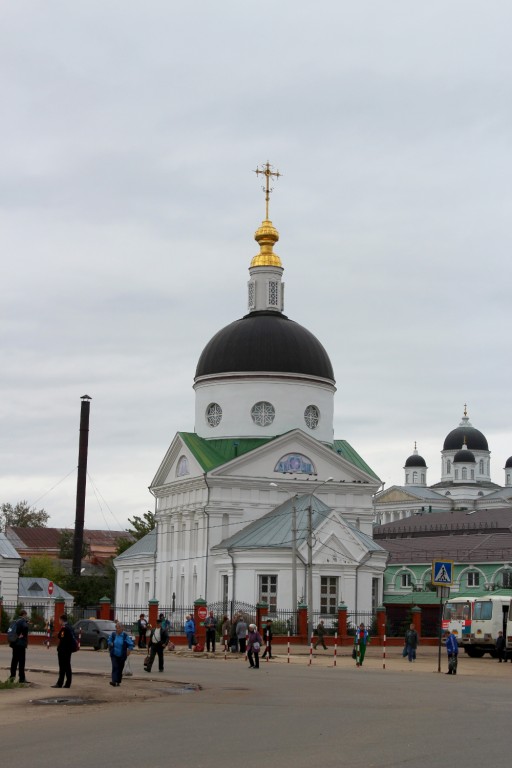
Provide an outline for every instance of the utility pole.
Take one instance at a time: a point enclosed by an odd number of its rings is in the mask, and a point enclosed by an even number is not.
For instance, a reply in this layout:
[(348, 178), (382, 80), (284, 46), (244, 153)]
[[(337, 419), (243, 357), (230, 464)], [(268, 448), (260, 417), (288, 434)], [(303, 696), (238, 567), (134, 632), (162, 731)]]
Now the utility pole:
[(292, 594), (293, 616), (293, 633), (295, 634), (297, 630), (297, 532), (296, 509), (296, 504), (297, 496), (296, 494), (293, 500), (292, 515)]
[(88, 445), (90, 402), (91, 398), (87, 395), (83, 395), (81, 399), (80, 430), (79, 435), (79, 449), (77, 483), (76, 506), (72, 571), (73, 576), (80, 576), (82, 555), (85, 509)]
[[(313, 539), (312, 516), (312, 498), (315, 493), (311, 493), (309, 498), (308, 515), (308, 539), (307, 543), (308, 549), (308, 568), (307, 591), (308, 619), (308, 646), (311, 641), (313, 633)], [(333, 480), (333, 478), (329, 477), (318, 486), (315, 490), (316, 493), (320, 487)]]

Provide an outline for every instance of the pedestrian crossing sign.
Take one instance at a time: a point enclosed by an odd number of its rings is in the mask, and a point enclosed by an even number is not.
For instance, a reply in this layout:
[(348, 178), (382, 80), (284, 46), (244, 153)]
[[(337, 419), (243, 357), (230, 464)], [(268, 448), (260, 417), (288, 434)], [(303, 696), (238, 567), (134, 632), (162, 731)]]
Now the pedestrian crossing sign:
[(453, 561), (449, 560), (445, 560), (441, 561), (432, 561), (432, 586), (441, 586), (448, 587), (453, 586)]

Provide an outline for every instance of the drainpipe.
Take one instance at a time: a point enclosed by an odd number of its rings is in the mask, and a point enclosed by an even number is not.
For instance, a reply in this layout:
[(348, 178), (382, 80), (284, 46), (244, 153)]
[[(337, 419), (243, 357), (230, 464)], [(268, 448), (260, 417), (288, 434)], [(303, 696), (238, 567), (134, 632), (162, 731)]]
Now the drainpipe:
[(227, 553), (230, 558), (231, 558), (233, 574), (232, 589), (232, 596), (231, 600), (232, 602), (232, 606), (235, 602), (235, 598), (236, 576), (236, 569), (233, 555), (231, 553), (230, 549), (226, 549)]
[(206, 531), (206, 547), (205, 570), (205, 581), (204, 585), (205, 593), (205, 600), (208, 604), (208, 577), (209, 555), (209, 541), (210, 519), (210, 515), (207, 509), (209, 503), (210, 495), (210, 488), (208, 485), (206, 471), (204, 474), (204, 480), (207, 490), (207, 498), (204, 510), (207, 522)]

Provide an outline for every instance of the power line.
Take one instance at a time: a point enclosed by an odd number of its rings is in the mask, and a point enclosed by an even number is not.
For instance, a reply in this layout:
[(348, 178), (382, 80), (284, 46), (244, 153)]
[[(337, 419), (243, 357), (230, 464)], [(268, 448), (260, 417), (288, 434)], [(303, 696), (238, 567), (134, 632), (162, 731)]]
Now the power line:
[(57, 487), (63, 482), (72, 474), (76, 471), (77, 467), (75, 466), (69, 473), (41, 495), (28, 506), (33, 506), (38, 503), (39, 500), (43, 498)]

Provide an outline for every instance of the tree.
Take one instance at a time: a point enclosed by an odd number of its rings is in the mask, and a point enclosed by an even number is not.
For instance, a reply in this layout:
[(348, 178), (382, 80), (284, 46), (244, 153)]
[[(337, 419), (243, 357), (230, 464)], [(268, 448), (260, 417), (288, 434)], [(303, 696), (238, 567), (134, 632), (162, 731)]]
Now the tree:
[(30, 557), (23, 566), (22, 575), (29, 577), (42, 577), (54, 582), (61, 586), (67, 576), (65, 571), (58, 561), (46, 555)]
[(4, 532), (7, 527), (46, 527), (50, 515), (43, 509), (36, 510), (35, 507), (30, 507), (25, 499), (17, 503), (14, 507), (9, 503), (3, 503), (0, 507), (0, 527)]
[[(58, 540), (59, 552), (59, 557), (62, 559), (73, 559), (74, 555), (74, 531), (70, 529), (62, 529)], [(82, 542), (82, 548), (81, 557), (84, 558), (90, 554), (90, 546), (86, 542)]]
[(116, 557), (118, 556), (128, 549), (134, 544), (133, 540), (126, 538), (117, 538), (116, 541), (117, 548), (116, 549)]
[(132, 528), (126, 530), (131, 534), (132, 534), (135, 540), (139, 540), (156, 528), (155, 514), (150, 511), (144, 513), (142, 517), (138, 516), (134, 516), (133, 518), (128, 518), (128, 521), (132, 527)]

